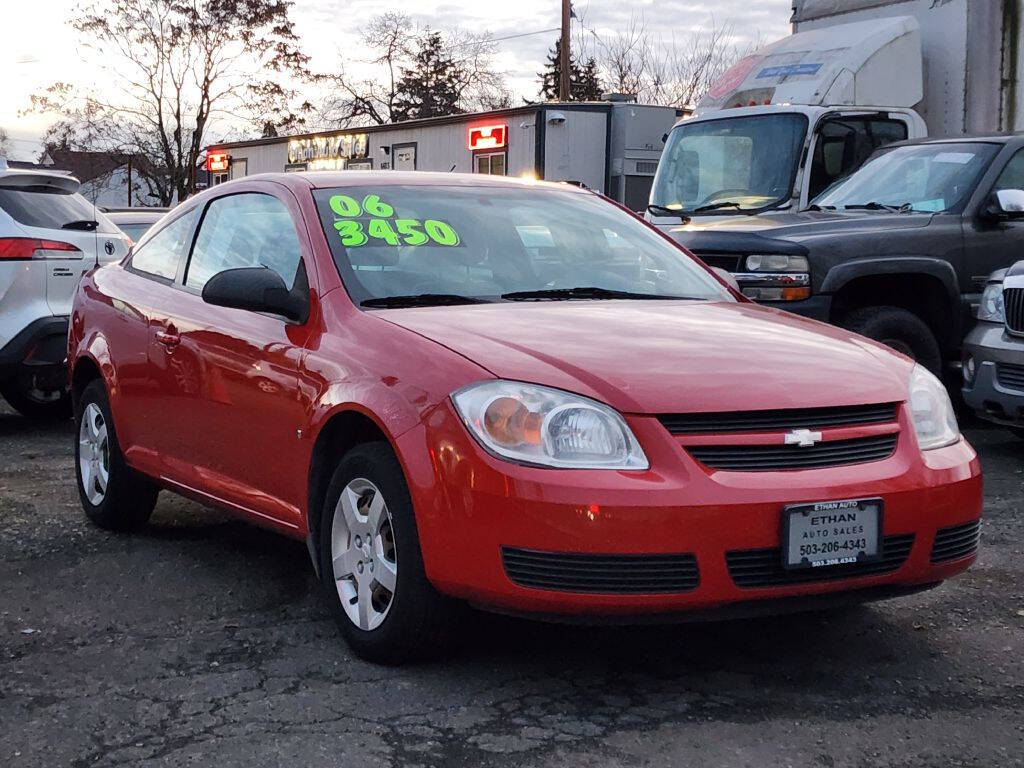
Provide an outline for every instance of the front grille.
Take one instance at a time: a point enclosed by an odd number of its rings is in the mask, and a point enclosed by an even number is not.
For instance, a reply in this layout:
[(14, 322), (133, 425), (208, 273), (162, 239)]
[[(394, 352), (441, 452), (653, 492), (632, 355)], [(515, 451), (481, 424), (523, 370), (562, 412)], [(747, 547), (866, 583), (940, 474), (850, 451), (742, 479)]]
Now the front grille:
[(696, 253), (699, 258), (710, 267), (717, 267), (733, 273), (741, 271), (743, 255), (713, 253)]
[(954, 560), (970, 556), (977, 551), (979, 543), (981, 521), (977, 520), (969, 523), (940, 529), (936, 535), (931, 554), (931, 562), (935, 563)]
[(1005, 319), (1005, 323), (1008, 330), (1017, 333), (1024, 333), (1024, 288), (1006, 288), (1003, 292)]
[(710, 433), (721, 433), (751, 431), (786, 431), (802, 428), (815, 428), (859, 425), (894, 422), (896, 418), (897, 403), (816, 408), (704, 413), (664, 414), (657, 418), (673, 434)]
[(659, 554), (647, 555), (605, 554), (597, 555), (573, 553), (547, 552), (503, 547), (502, 554), (505, 570), (511, 581), (521, 586), (550, 590), (590, 593), (629, 594), (679, 592), (691, 591), (699, 585), (699, 573), (695, 554)]
[(874, 561), (816, 568), (787, 570), (783, 567), (781, 550), (777, 548), (733, 551), (726, 553), (727, 566), (731, 577), (737, 586), (745, 588), (756, 588), (818, 582), (888, 573), (898, 570), (908, 558), (914, 541), (914, 534), (884, 536), (882, 544), (882, 557)]
[(1024, 365), (997, 363), (996, 374), (998, 383), (1007, 388), (1024, 391)]
[(688, 450), (695, 459), (712, 469), (737, 471), (764, 471), (831, 467), (876, 461), (889, 457), (896, 448), (898, 434), (882, 435), (819, 443), (813, 446), (803, 447), (796, 445), (751, 445), (689, 446)]

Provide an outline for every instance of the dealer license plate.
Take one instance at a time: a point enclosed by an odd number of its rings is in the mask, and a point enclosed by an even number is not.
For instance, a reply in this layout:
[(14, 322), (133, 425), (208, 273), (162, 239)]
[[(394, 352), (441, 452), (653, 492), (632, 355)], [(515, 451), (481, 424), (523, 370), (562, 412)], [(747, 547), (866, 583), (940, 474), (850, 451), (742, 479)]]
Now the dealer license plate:
[(879, 558), (882, 520), (882, 499), (868, 499), (818, 502), (785, 507), (783, 514), (783, 564), (786, 569), (819, 568), (873, 560)]

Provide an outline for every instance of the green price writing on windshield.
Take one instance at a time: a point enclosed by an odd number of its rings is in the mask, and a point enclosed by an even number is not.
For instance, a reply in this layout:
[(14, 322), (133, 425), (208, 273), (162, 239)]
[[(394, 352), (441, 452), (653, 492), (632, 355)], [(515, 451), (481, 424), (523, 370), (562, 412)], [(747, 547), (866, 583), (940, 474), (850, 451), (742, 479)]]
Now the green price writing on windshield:
[(375, 194), (365, 196), (361, 202), (349, 195), (338, 194), (331, 197), (329, 203), (331, 210), (340, 218), (333, 223), (344, 247), (358, 247), (368, 244), (372, 238), (375, 245), (406, 246), (436, 245), (452, 247), (460, 245), (459, 235), (447, 222), (435, 219), (394, 218), (394, 208)]

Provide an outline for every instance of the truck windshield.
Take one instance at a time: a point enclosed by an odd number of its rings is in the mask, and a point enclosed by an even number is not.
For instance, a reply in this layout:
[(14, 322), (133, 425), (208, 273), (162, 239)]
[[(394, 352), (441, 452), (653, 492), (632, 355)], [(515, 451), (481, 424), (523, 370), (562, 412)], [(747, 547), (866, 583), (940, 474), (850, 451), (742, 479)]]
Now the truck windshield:
[(911, 212), (944, 212), (954, 210), (965, 203), (983, 172), (998, 150), (998, 146), (993, 144), (956, 142), (905, 146), (891, 149), (875, 156), (850, 176), (836, 184), (813, 201), (820, 208), (845, 208), (890, 210), (895, 209)]
[(789, 200), (808, 124), (805, 115), (795, 113), (772, 114), (685, 122), (674, 128), (669, 137), (657, 171), (650, 201), (651, 205), (691, 214), (765, 210)]

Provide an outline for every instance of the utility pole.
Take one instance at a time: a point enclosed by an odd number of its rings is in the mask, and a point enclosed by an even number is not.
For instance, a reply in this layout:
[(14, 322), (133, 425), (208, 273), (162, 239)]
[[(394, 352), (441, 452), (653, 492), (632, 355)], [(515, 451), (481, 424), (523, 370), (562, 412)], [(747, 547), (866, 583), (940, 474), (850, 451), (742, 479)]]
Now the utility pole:
[(570, 100), (570, 30), (571, 4), (570, 0), (562, 0), (560, 55), (559, 100), (564, 101)]

